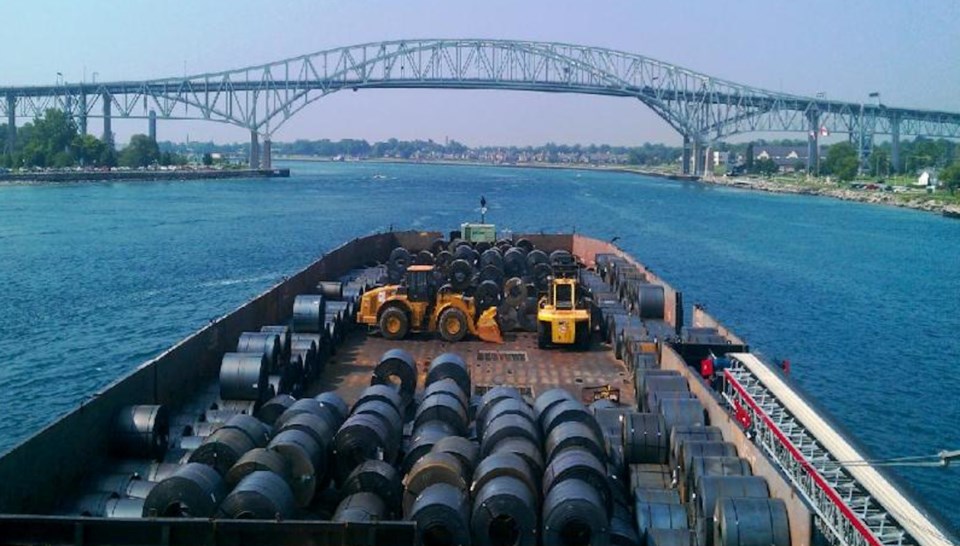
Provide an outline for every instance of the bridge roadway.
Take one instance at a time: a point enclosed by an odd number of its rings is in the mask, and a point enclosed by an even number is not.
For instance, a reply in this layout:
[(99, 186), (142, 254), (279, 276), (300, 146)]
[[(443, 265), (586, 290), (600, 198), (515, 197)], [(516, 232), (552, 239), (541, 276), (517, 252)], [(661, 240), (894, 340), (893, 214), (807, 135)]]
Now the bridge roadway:
[[(477, 39), (420, 39), (371, 43), (326, 50), (256, 66), (184, 77), (131, 81), (0, 87), (0, 112), (13, 128), (17, 117), (35, 118), (51, 107), (70, 112), (86, 132), (88, 117), (103, 118), (105, 140), (112, 141), (111, 117), (150, 119), (150, 134), (155, 137), (156, 119), (197, 119), (231, 123), (251, 131), (251, 167), (259, 166), (261, 136), (264, 140), (264, 157), (268, 162), (270, 137), (290, 118), (311, 103), (331, 93), (348, 89), (483, 89), (586, 94), (634, 98), (653, 110), (684, 137), (684, 172), (703, 172), (709, 143), (731, 135), (749, 132), (791, 132), (809, 134), (808, 168), (815, 164), (821, 130), (848, 134), (861, 150), (861, 160), (868, 155), (875, 135), (889, 135), (893, 143), (892, 162), (899, 166), (899, 140), (901, 136), (960, 138), (960, 113), (829, 100), (775, 92), (724, 80), (636, 54), (602, 48), (559, 43)], [(8, 151), (15, 141), (15, 130), (10, 130)]]

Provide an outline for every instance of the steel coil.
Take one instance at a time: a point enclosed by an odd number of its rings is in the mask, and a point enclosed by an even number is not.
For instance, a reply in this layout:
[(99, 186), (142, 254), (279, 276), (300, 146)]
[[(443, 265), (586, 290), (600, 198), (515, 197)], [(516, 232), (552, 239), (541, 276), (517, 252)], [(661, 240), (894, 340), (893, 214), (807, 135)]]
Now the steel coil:
[(574, 400), (564, 400), (552, 405), (541, 417), (541, 420), (544, 436), (548, 436), (555, 427), (562, 423), (569, 422), (579, 422), (589, 427), (598, 439), (603, 439), (603, 433), (595, 417), (581, 402)]
[(394, 389), (390, 386), (382, 384), (374, 384), (365, 388), (360, 395), (354, 405), (353, 413), (356, 408), (368, 402), (377, 401), (385, 403), (393, 407), (398, 414), (402, 412), (405, 406), (402, 396)]
[(231, 429), (235, 429), (240, 431), (247, 435), (256, 447), (265, 447), (269, 440), (272, 432), (271, 428), (256, 418), (245, 414), (238, 414), (231, 418), (217, 430)]
[(435, 394), (442, 394), (451, 396), (456, 398), (465, 412), (468, 411), (469, 403), (467, 393), (463, 392), (458, 383), (451, 378), (447, 378), (428, 384), (423, 392), (423, 401)]
[(116, 472), (118, 473), (100, 475), (93, 481), (93, 485), (87, 490), (105, 493), (114, 493), (125, 497), (132, 483), (142, 481), (137, 474), (126, 472)]
[(330, 410), (332, 415), (338, 420), (338, 426), (343, 423), (349, 414), (349, 408), (347, 404), (340, 395), (333, 391), (329, 391), (316, 395), (313, 399), (321, 404), (321, 406)]
[(684, 482), (693, 463), (693, 459), (697, 457), (737, 457), (738, 454), (736, 448), (732, 443), (722, 442), (685, 441), (683, 444), (679, 461), (681, 484)]
[(147, 469), (139, 476), (144, 480), (155, 482), (159, 482), (173, 475), (173, 474), (182, 466), (176, 463), (162, 462), (154, 462), (147, 467)]
[(678, 426), (704, 426), (707, 424), (706, 413), (700, 401), (696, 399), (676, 398), (669, 398), (661, 401), (659, 410), (662, 414), (668, 430)]
[(292, 331), (288, 325), (266, 325), (261, 327), (260, 331), (266, 333), (276, 333), (279, 337), (281, 359), (289, 357), (291, 350), (291, 340)]
[(469, 479), (473, 474), (479, 459), (479, 446), (476, 442), (460, 436), (447, 436), (436, 442), (431, 450), (443, 453), (448, 453), (457, 457), (463, 467), (465, 476)]
[(331, 519), (335, 522), (344, 523), (367, 523), (380, 521), (387, 513), (385, 505), (381, 497), (371, 492), (355, 492), (347, 495), (338, 505)]
[(240, 335), (235, 353), (262, 353), (267, 357), (269, 373), (274, 373), (279, 369), (282, 351), (281, 346), (280, 335), (273, 332), (244, 332)]
[(676, 426), (671, 430), (670, 445), (671, 466), (676, 467), (680, 465), (680, 461), (682, 446), (686, 441), (723, 441), (723, 437), (719, 428), (711, 426)]
[(695, 395), (688, 391), (652, 391), (648, 393), (644, 408), (645, 407), (651, 408), (651, 411), (660, 411), (661, 404), (666, 403), (672, 399), (696, 399)]
[(612, 512), (613, 496), (607, 472), (606, 466), (591, 453), (585, 450), (573, 448), (560, 452), (548, 465), (543, 476), (542, 490), (545, 497), (557, 486), (564, 481), (575, 479), (587, 483), (596, 490), (602, 501), (601, 505), (605, 510), (608, 516)]
[(791, 542), (789, 520), (786, 505), (781, 499), (727, 498), (718, 501), (714, 517), (714, 534), (713, 543), (717, 546), (789, 546)]
[(197, 436), (184, 436), (179, 439), (178, 445), (180, 449), (187, 451), (193, 451), (200, 447), (204, 441), (205, 437)]
[(637, 286), (637, 308), (639, 313), (639, 317), (645, 319), (654, 319), (663, 320), (665, 311), (665, 298), (663, 286), (655, 284), (641, 284)]
[(395, 442), (391, 432), (381, 418), (367, 414), (357, 414), (351, 416), (345, 421), (336, 434), (334, 440), (334, 450), (338, 479), (342, 480), (357, 466), (366, 460), (377, 459), (393, 461), (397, 455)]
[(540, 445), (540, 434), (535, 425), (522, 415), (510, 414), (501, 414), (491, 419), (484, 430), (483, 437), (481, 441), (481, 456), (485, 457), (490, 454), (499, 442), (508, 438), (519, 437), (525, 438), (536, 445)]
[(319, 444), (317, 444), (311, 435), (299, 430), (284, 430), (277, 433), (268, 445), (269, 449), (282, 455), (289, 465), (291, 478), (290, 483), (297, 504), (302, 508), (309, 506), (314, 496), (320, 480), (317, 473), (317, 468), (322, 468), (324, 455)]
[(477, 435), (482, 438), (485, 430), (489, 423), (494, 419), (503, 415), (517, 415), (523, 417), (535, 425), (538, 423), (534, 410), (521, 398), (514, 398), (509, 397), (500, 399), (486, 406), (479, 417), (476, 422)]
[(512, 248), (504, 253), (503, 258), (503, 268), (504, 272), (507, 277), (523, 277), (527, 272), (527, 263), (526, 256), (523, 251), (517, 248)]
[(317, 377), (322, 374), (323, 368), (319, 353), (318, 353), (316, 343), (312, 340), (304, 340), (300, 341), (292, 342), (291, 355), (299, 355), (301, 359), (303, 367), (303, 378), (302, 383), (304, 386)]
[(543, 530), (542, 534), (544, 546), (571, 546), (576, 545), (607, 546), (609, 542), (609, 517), (603, 506), (603, 502), (598, 493), (589, 483), (576, 479), (569, 479), (557, 484), (546, 496), (543, 505), (542, 520)]
[(409, 520), (415, 521), (423, 544), (427, 546), (452, 545), (470, 546), (470, 518), (468, 498), (460, 488), (444, 483), (437, 483), (425, 488), (412, 505), (406, 515)]
[(400, 349), (393, 349), (384, 353), (374, 371), (371, 384), (381, 384), (390, 386), (394, 385), (393, 377), (399, 382), (399, 392), (405, 405), (409, 404), (413, 397), (417, 387), (418, 376), (417, 375), (416, 362), (410, 354)]
[(143, 515), (151, 517), (181, 517), (208, 518), (213, 516), (217, 508), (227, 494), (226, 486), (220, 474), (207, 465), (191, 462), (179, 468), (174, 474), (160, 482), (151, 490), (144, 502)]
[(228, 429), (220, 428), (210, 436), (203, 440), (202, 444), (189, 455), (189, 463), (201, 463), (215, 469), (222, 477), (239, 460), (242, 455), (257, 446), (247, 433), (235, 428)]
[(385, 428), (387, 442), (386, 453), (395, 453), (399, 452), (403, 426), (401, 416), (391, 404), (378, 400), (370, 400), (354, 406), (353, 415), (369, 415), (381, 420)]
[(343, 283), (339, 281), (325, 281), (321, 280), (317, 285), (318, 292), (327, 299), (334, 300), (340, 300), (343, 296)]
[(653, 503), (638, 500), (635, 505), (635, 509), (637, 528), (642, 540), (651, 529), (688, 529), (688, 514), (685, 506), (681, 504)]
[(108, 501), (119, 499), (119, 497), (116, 493), (102, 492), (82, 495), (74, 505), (72, 511), (78, 515), (88, 517), (103, 517), (106, 513)]
[(494, 247), (481, 252), (479, 260), (479, 265), (481, 268), (487, 266), (493, 266), (499, 269), (503, 269), (503, 259), (502, 254), (499, 249)]
[(359, 493), (368, 493), (377, 495), (382, 501), (386, 514), (399, 514), (403, 491), (403, 487), (400, 475), (396, 471), (393, 466), (383, 461), (375, 460), (368, 460), (356, 467), (345, 479), (341, 489), (342, 493), (347, 496)]
[[(329, 422), (314, 414), (310, 413), (300, 413), (285, 421), (278, 431), (291, 430), (298, 430), (310, 435), (320, 448), (322, 453), (327, 454), (332, 448), (334, 437), (337, 431)], [(321, 459), (323, 463), (322, 468), (317, 469), (318, 474), (322, 474), (326, 469), (326, 458), (324, 455)]]
[(699, 456), (695, 455), (681, 471), (679, 483), (681, 488), (682, 499), (689, 500), (689, 494), (699, 477), (706, 476), (728, 476), (732, 475), (743, 476), (749, 476), (753, 474), (750, 465), (745, 459), (734, 456)]
[(130, 482), (125, 492), (126, 496), (135, 499), (145, 499), (152, 489), (156, 486), (156, 482), (153, 482), (141, 479), (135, 479)]
[(476, 467), (470, 489), (472, 497), (476, 497), (484, 486), (490, 481), (500, 477), (507, 476), (520, 481), (529, 489), (535, 504), (539, 505), (540, 491), (540, 477), (521, 456), (510, 452), (496, 452), (482, 459)]
[(429, 421), (418, 427), (414, 428), (404, 448), (404, 456), (400, 467), (401, 473), (406, 474), (419, 459), (426, 454), (432, 451), (434, 445), (442, 439), (453, 435), (454, 431), (450, 424), (440, 421)]
[(511, 308), (518, 308), (523, 304), (527, 294), (526, 287), (522, 279), (516, 276), (510, 276), (503, 284), (503, 300), (506, 305)]
[(219, 380), (221, 398), (226, 399), (259, 401), (263, 399), (267, 388), (267, 379), (269, 368), (269, 362), (266, 356), (262, 353), (225, 353), (221, 364)]
[(452, 379), (457, 383), (464, 394), (469, 395), (471, 391), (471, 385), (469, 373), (466, 364), (460, 356), (454, 353), (443, 353), (434, 358), (429, 365), (426, 383), (428, 386), (433, 383), (447, 378)]
[(545, 293), (548, 289), (550, 280), (553, 275), (553, 269), (549, 264), (539, 263), (532, 268), (533, 283), (538, 293)]
[(471, 525), (473, 544), (483, 546), (537, 546), (538, 528), (537, 498), (522, 481), (510, 476), (501, 476), (490, 480), (475, 494), (471, 518)]
[(294, 397), (288, 394), (279, 394), (269, 400), (260, 407), (255, 414), (257, 418), (269, 426), (274, 426), (279, 416), (292, 406), (297, 401)]
[(305, 353), (293, 352), (285, 364), (280, 367), (279, 371), (280, 379), (279, 384), (276, 388), (276, 394), (291, 394), (295, 396), (299, 396), (304, 382), (304, 357)]
[(623, 435), (624, 441), (624, 455), (626, 464), (664, 464), (668, 462), (669, 432), (662, 416), (658, 414), (646, 413), (631, 413), (625, 414)]
[(299, 295), (295, 297), (293, 306), (292, 327), (293, 331), (299, 333), (318, 333), (322, 331), (324, 324), (325, 314), (325, 298), (321, 295)]
[(283, 427), (286, 422), (298, 415), (305, 413), (314, 415), (326, 421), (331, 428), (336, 429), (341, 425), (343, 420), (339, 415), (339, 410), (314, 398), (304, 398), (296, 401), (275, 420), (274, 426), (279, 429)]
[(427, 487), (440, 483), (444, 483), (455, 487), (462, 491), (468, 491), (468, 483), (462, 466), (456, 457), (447, 453), (430, 452), (419, 459), (413, 466), (403, 479), (404, 493), (402, 498), (403, 514), (411, 514), (414, 503)]
[(285, 520), (294, 517), (297, 511), (296, 501), (289, 485), (281, 476), (269, 471), (256, 471), (244, 477), (234, 489), (227, 496), (220, 505), (218, 511), (218, 516), (225, 518), (232, 519)]
[(478, 311), (482, 312), (491, 307), (497, 307), (501, 304), (502, 298), (502, 293), (501, 286), (503, 282), (503, 273), (498, 269), (491, 266), (487, 266), (480, 272), (480, 282), (476, 290), (474, 295)]
[(532, 470), (534, 475), (538, 477), (542, 476), (545, 469), (545, 464), (540, 446), (536, 443), (527, 438), (521, 437), (507, 438), (495, 444), (491, 450), (489, 455), (503, 452), (514, 453), (518, 455), (525, 460)]
[(447, 281), (455, 291), (461, 292), (469, 288), (474, 272), (473, 266), (465, 259), (459, 258), (453, 260), (447, 268)]
[(630, 511), (627, 507), (617, 504), (614, 509), (614, 513), (610, 520), (610, 542), (611, 546), (636, 546), (641, 543), (641, 538), (636, 528), (635, 518), (631, 515)]
[(110, 518), (116, 518), (131, 519), (143, 517), (145, 498), (140, 497), (136, 498), (121, 498), (109, 499), (106, 503), (103, 517)]
[(111, 444), (115, 452), (121, 455), (136, 457), (146, 457), (161, 460), (168, 446), (169, 430), (169, 416), (165, 407), (160, 405), (134, 405), (121, 408), (115, 419), (111, 439)]
[(250, 415), (254, 414), (257, 406), (257, 401), (243, 400), (218, 399), (211, 407), (211, 409), (219, 409), (232, 412)]
[(583, 449), (590, 452), (600, 461), (606, 462), (608, 458), (602, 437), (598, 437), (593, 429), (583, 422), (577, 421), (567, 421), (556, 425), (547, 437), (544, 443), (544, 450), (548, 463), (564, 450), (574, 448)]
[(513, 387), (503, 386), (496, 386), (486, 391), (482, 396), (475, 418), (479, 421), (486, 421), (486, 415), (493, 407), (497, 403), (505, 399), (513, 399), (522, 400), (522, 396), (517, 389)]
[(631, 493), (638, 489), (667, 489), (672, 487), (672, 481), (671, 472), (668, 466), (657, 464), (629, 464), (629, 471), (630, 489)]
[(713, 536), (713, 518), (719, 501), (728, 498), (753, 498), (766, 499), (770, 496), (766, 480), (762, 477), (754, 476), (702, 476), (696, 481), (695, 494), (691, 502), (694, 512), (693, 520), (699, 522), (697, 532), (704, 546), (712, 546)]
[(690, 530), (674, 529), (652, 529), (647, 533), (646, 542), (647, 546), (694, 546), (694, 535)]
[(257, 471), (270, 471), (290, 482), (291, 476), (289, 462), (278, 452), (264, 448), (255, 448), (245, 453), (228, 471), (225, 476), (226, 483), (231, 490), (246, 476)]
[(647, 488), (645, 489), (638, 489), (634, 490), (634, 497), (636, 502), (643, 502), (655, 504), (681, 504), (680, 496), (678, 491), (673, 489)]

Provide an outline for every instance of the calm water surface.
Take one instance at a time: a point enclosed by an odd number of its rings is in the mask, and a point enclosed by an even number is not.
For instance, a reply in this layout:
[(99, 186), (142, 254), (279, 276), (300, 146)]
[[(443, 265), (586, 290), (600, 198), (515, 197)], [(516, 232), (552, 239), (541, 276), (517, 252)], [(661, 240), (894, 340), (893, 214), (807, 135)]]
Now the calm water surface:
[[(480, 194), (490, 202), (490, 220), (516, 231), (578, 231), (604, 239), (620, 237), (617, 243), (685, 293), (687, 303), (700, 302), (765, 355), (791, 358), (795, 379), (880, 458), (929, 454), (945, 449), (960, 449), (960, 253), (960, 222), (918, 212), (810, 197), (774, 195), (664, 181), (626, 174), (482, 167), (295, 163), (291, 179), (153, 183), (94, 183), (0, 188), (0, 401), (0, 452), (5, 451), (147, 359), (350, 238), (388, 228), (450, 229), (475, 216)], [(904, 478), (957, 526), (960, 522), (960, 468), (904, 470)]]

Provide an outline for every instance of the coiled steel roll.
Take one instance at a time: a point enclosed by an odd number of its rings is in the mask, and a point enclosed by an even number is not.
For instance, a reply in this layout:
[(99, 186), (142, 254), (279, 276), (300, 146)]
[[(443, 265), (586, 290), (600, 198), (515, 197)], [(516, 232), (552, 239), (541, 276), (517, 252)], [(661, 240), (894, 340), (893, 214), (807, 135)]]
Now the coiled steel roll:
[(126, 519), (139, 518), (143, 516), (145, 502), (145, 498), (137, 497), (139, 498), (120, 498), (110, 499), (106, 502), (105, 509), (103, 516), (109, 518), (122, 518)]
[(785, 503), (779, 499), (727, 498), (718, 501), (714, 516), (715, 525), (713, 543), (717, 546), (787, 546), (791, 545), (789, 521)]
[(495, 444), (491, 450), (490, 455), (503, 452), (514, 453), (523, 458), (533, 471), (534, 476), (542, 476), (545, 469), (545, 464), (541, 450), (539, 445), (527, 438), (521, 437), (507, 438)]
[(189, 463), (200, 463), (211, 467), (222, 476), (238, 461), (243, 454), (258, 446), (254, 442), (246, 432), (235, 428), (226, 429), (222, 427), (206, 438), (200, 446), (189, 455)]
[(669, 398), (661, 400), (659, 409), (669, 430), (677, 426), (704, 426), (707, 424), (706, 413), (702, 404), (697, 399), (681, 398)]
[(393, 466), (383, 461), (375, 460), (368, 460), (356, 467), (345, 480), (341, 489), (342, 493), (347, 496), (359, 493), (369, 493), (377, 495), (382, 501), (384, 508), (380, 511), (390, 514), (398, 514), (400, 509), (403, 490), (402, 479)]
[(454, 431), (451, 425), (441, 421), (429, 421), (414, 429), (405, 447), (403, 460), (400, 468), (402, 473), (406, 474), (420, 458), (432, 451), (433, 447), (444, 438), (453, 436)]
[(662, 416), (658, 414), (648, 413), (632, 413), (625, 414), (624, 423), (624, 455), (626, 464), (664, 464), (668, 462), (669, 432)]
[(178, 444), (179, 448), (186, 451), (193, 451), (200, 447), (204, 441), (205, 437), (197, 436), (184, 436), (180, 438)]
[(317, 288), (321, 295), (327, 299), (338, 300), (343, 297), (343, 283), (339, 281), (320, 281), (317, 286)]
[(111, 444), (115, 452), (121, 455), (136, 457), (145, 457), (161, 460), (168, 446), (169, 430), (169, 416), (165, 407), (160, 405), (135, 405), (122, 408), (115, 418), (111, 440)]
[(444, 483), (437, 483), (424, 489), (411, 506), (406, 518), (415, 522), (424, 545), (470, 545), (470, 518), (468, 498), (460, 488)]
[(719, 500), (727, 498), (752, 498), (767, 499), (769, 495), (769, 490), (765, 479), (757, 476), (703, 476), (698, 479), (695, 487), (696, 495), (693, 499), (694, 521), (702, 521), (702, 526), (696, 530), (700, 538), (699, 543), (705, 546), (712, 546), (714, 534), (713, 529), (713, 518)]
[(711, 442), (685, 441), (681, 449), (680, 464), (680, 474), (681, 484), (686, 479), (694, 458), (699, 457), (737, 457), (738, 454), (736, 448), (732, 443), (722, 442)]
[(338, 477), (343, 479), (357, 466), (366, 460), (377, 459), (392, 461), (397, 457), (396, 448), (391, 432), (381, 419), (375, 416), (367, 414), (356, 414), (348, 417), (336, 434), (334, 439), (336, 464)]
[(178, 468), (174, 474), (160, 482), (151, 490), (144, 502), (143, 515), (151, 517), (183, 517), (208, 518), (214, 515), (217, 508), (227, 494), (226, 486), (220, 474), (207, 465), (191, 462)]
[(447, 280), (454, 290), (461, 292), (469, 288), (474, 272), (472, 265), (466, 259), (454, 259), (447, 268)]
[(671, 429), (670, 444), (670, 449), (671, 465), (675, 467), (680, 465), (681, 452), (683, 443), (687, 441), (723, 441), (722, 433), (719, 428), (711, 426), (702, 427), (700, 426), (678, 426)]
[(322, 364), (317, 349), (316, 343), (312, 340), (298, 341), (292, 342), (291, 355), (299, 355), (302, 363), (302, 372), (303, 376), (302, 383), (305, 385), (322, 373)]
[(637, 526), (641, 538), (645, 538), (650, 529), (688, 529), (688, 515), (685, 505), (680, 504), (656, 503), (637, 501), (635, 505), (635, 510)]
[(314, 496), (319, 481), (316, 470), (322, 465), (324, 454), (312, 436), (300, 430), (290, 430), (279, 431), (271, 441), (267, 448), (282, 455), (289, 465), (291, 478), (290, 482), (293, 493), (298, 505), (303, 508), (309, 506)]
[(610, 521), (610, 542), (611, 546), (635, 546), (641, 543), (641, 538), (636, 528), (635, 518), (631, 514), (628, 508), (617, 503), (614, 508), (614, 513)]
[(428, 386), (437, 381), (448, 378), (453, 379), (459, 386), (463, 393), (467, 395), (471, 392), (471, 384), (468, 370), (466, 364), (460, 356), (454, 353), (443, 353), (434, 358), (429, 365), (426, 383)]
[(544, 445), (544, 450), (548, 463), (565, 449), (576, 448), (587, 450), (595, 456), (599, 461), (607, 461), (607, 454), (602, 437), (598, 437), (593, 429), (583, 422), (577, 421), (567, 421), (556, 425), (546, 438)]
[(511, 476), (501, 476), (489, 480), (474, 496), (471, 524), (473, 544), (483, 546), (536, 546), (538, 533), (537, 499), (523, 482)]
[(219, 425), (221, 426), (233, 417), (240, 414), (239, 412), (232, 410), (209, 409), (205, 411), (202, 417), (203, 421), (202, 422)]
[(479, 267), (493, 266), (502, 270), (503, 266), (503, 260), (502, 253), (496, 248), (491, 248), (484, 251), (480, 254), (479, 263)]
[(329, 409), (339, 422), (338, 427), (344, 421), (349, 414), (349, 407), (340, 395), (332, 391), (328, 391), (317, 395), (313, 399), (321, 404), (322, 407)]
[(481, 281), (474, 294), (475, 299), (478, 310), (482, 312), (489, 308), (499, 306), (502, 299), (502, 292), (500, 287), (502, 283), (502, 271), (491, 266), (488, 266), (481, 271)]
[(464, 435), (467, 430), (467, 417), (465, 409), (457, 398), (443, 393), (438, 393), (423, 400), (417, 409), (413, 426), (418, 427), (429, 421), (441, 421), (449, 424), (457, 435)]
[(299, 396), (304, 380), (304, 356), (299, 352), (295, 352), (289, 358), (285, 364), (280, 367), (279, 372), (280, 379), (279, 384), (276, 388), (276, 394), (290, 394)]
[(397, 247), (392, 250), (387, 261), (387, 271), (388, 281), (392, 284), (397, 284), (403, 279), (409, 266), (413, 264), (413, 258), (410, 252), (406, 249), (402, 247)]
[(512, 276), (504, 281), (503, 290), (503, 300), (510, 308), (518, 308), (523, 304), (526, 297), (527, 291), (522, 279), (516, 276)]
[(125, 492), (126, 496), (135, 499), (145, 499), (149, 493), (156, 486), (156, 482), (147, 481), (142, 479), (137, 479), (130, 482)]
[[(291, 430), (298, 430), (310, 435), (320, 448), (322, 453), (325, 454), (331, 450), (337, 429), (332, 426), (330, 422), (314, 414), (308, 413), (300, 413), (285, 421), (278, 431)], [(316, 469), (318, 475), (322, 475), (326, 469), (326, 456), (321, 456), (322, 466)]]
[(513, 414), (503, 414), (493, 418), (486, 427), (481, 442), (481, 456), (485, 457), (491, 453), (498, 442), (507, 438), (518, 437), (526, 438), (535, 444), (539, 446), (540, 438), (539, 430), (524, 416)]
[(655, 411), (661, 411), (659, 406), (668, 402), (672, 399), (696, 399), (695, 395), (688, 391), (650, 391), (647, 396), (644, 407), (648, 407)]
[(603, 433), (599, 426), (594, 415), (588, 411), (586, 407), (580, 402), (575, 400), (564, 400), (553, 405), (548, 409), (542, 417), (542, 423), (544, 434), (547, 437), (553, 429), (561, 423), (570, 422), (578, 422), (582, 423), (590, 428), (599, 440), (603, 437)]
[(636, 489), (634, 492), (635, 502), (644, 502), (658, 504), (681, 504), (679, 493), (676, 489), (658, 489), (660, 488), (648, 489)]
[(639, 317), (645, 319), (664, 319), (665, 299), (663, 286), (654, 284), (641, 284), (637, 286), (637, 308), (639, 313)]
[(236, 350), (237, 353), (263, 353), (267, 358), (269, 364), (268, 369), (270, 373), (275, 373), (279, 368), (282, 354), (280, 338), (279, 334), (272, 332), (243, 332), (239, 338)]
[(293, 306), (292, 327), (294, 332), (301, 333), (317, 333), (321, 332), (324, 326), (326, 312), (325, 305), (325, 298), (321, 295), (299, 295), (295, 298)]
[(489, 422), (502, 415), (518, 415), (524, 417), (533, 424), (538, 423), (534, 410), (522, 399), (507, 397), (492, 403), (485, 407), (476, 421), (476, 427), (478, 436), (483, 437), (484, 431)]
[(522, 400), (522, 396), (517, 389), (511, 387), (501, 386), (497, 386), (488, 390), (482, 395), (475, 419), (478, 421), (486, 421), (486, 415), (493, 407), (497, 403), (505, 399), (513, 399)]
[(381, 497), (371, 492), (357, 492), (348, 495), (339, 503), (332, 517), (332, 521), (342, 523), (355, 523), (376, 522), (381, 520), (387, 513), (384, 502)]
[(447, 395), (456, 398), (465, 412), (468, 411), (469, 401), (467, 394), (463, 392), (458, 384), (452, 378), (446, 378), (427, 385), (423, 392), (423, 401), (434, 395)]
[(503, 258), (503, 268), (504, 272), (507, 277), (522, 277), (526, 274), (528, 265), (527, 264), (526, 257), (523, 251), (517, 248), (511, 248), (504, 253)]
[(728, 476), (732, 475), (743, 476), (749, 476), (753, 473), (747, 460), (734, 456), (694, 456), (688, 463), (686, 467), (682, 469), (679, 482), (681, 489), (681, 495), (684, 500), (689, 500), (689, 492), (694, 486), (698, 478), (704, 476)]
[(119, 497), (116, 493), (98, 492), (99, 493), (88, 494), (84, 495), (78, 499), (73, 509), (76, 514), (88, 517), (103, 517), (107, 509), (107, 505), (109, 501), (118, 499)]
[(159, 482), (173, 475), (173, 474), (182, 466), (176, 463), (160, 462), (155, 462), (150, 464), (144, 472), (140, 474), (142, 479), (153, 482)]
[(674, 529), (651, 529), (647, 534), (647, 546), (694, 546), (694, 535), (690, 530)]
[(525, 460), (517, 454), (509, 452), (495, 452), (480, 461), (475, 470), (470, 489), (472, 496), (476, 497), (487, 482), (500, 477), (508, 476), (520, 481), (528, 488), (535, 504), (539, 506), (540, 490), (540, 475), (535, 474), (533, 470)]
[(88, 490), (105, 493), (114, 493), (125, 497), (134, 482), (142, 482), (139, 476), (135, 474), (127, 472), (117, 472), (119, 473), (107, 474), (99, 476), (94, 480), (93, 486)]
[(269, 400), (260, 407), (255, 414), (257, 418), (269, 426), (273, 426), (281, 414), (291, 407), (296, 401), (294, 397), (288, 394), (279, 394)]
[[(690, 390), (686, 379), (680, 376), (653, 374), (647, 373), (643, 378), (643, 395), (644, 399), (648, 398), (650, 393), (656, 391), (663, 391), (686, 392)], [(657, 408), (648, 408), (653, 412)]]
[(278, 475), (269, 471), (256, 471), (244, 477), (219, 506), (218, 515), (225, 518), (234, 519), (245, 519), (276, 520), (290, 519), (296, 515), (297, 508), (296, 503), (292, 490), (286, 481)]
[(431, 450), (443, 453), (448, 453), (457, 457), (464, 469), (464, 474), (468, 479), (474, 474), (474, 470), (479, 460), (479, 446), (476, 442), (460, 436), (448, 436), (437, 441)]
[(403, 410), (404, 404), (402, 396), (394, 389), (390, 386), (382, 384), (374, 384), (365, 388), (360, 395), (354, 405), (353, 413), (356, 408), (368, 402), (377, 401), (385, 403), (391, 406), (399, 413)]
[(261, 327), (260, 331), (266, 333), (275, 333), (279, 336), (280, 348), (280, 355), (281, 359), (289, 358), (291, 351), (291, 337), (292, 333), (290, 327), (287, 325), (267, 325)]
[(228, 471), (225, 476), (226, 483), (231, 490), (246, 476), (257, 471), (270, 471), (288, 481), (291, 479), (290, 466), (287, 460), (278, 452), (264, 448), (255, 448), (245, 453)]
[(545, 497), (542, 514), (543, 546), (569, 546), (576, 545), (607, 546), (609, 539), (608, 513), (603, 509), (603, 502), (598, 493), (590, 484), (578, 479), (569, 479), (559, 483)]
[(296, 416), (303, 413), (308, 413), (316, 416), (326, 421), (331, 428), (338, 428), (342, 423), (343, 419), (339, 416), (338, 409), (319, 401), (314, 398), (303, 398), (295, 402), (276, 419), (274, 425), (278, 429), (283, 427), (286, 422)]
[(241, 400), (218, 399), (210, 408), (218, 408), (225, 411), (230, 411), (243, 414), (251, 415), (254, 413), (257, 406), (257, 401)]
[(572, 448), (562, 451), (548, 465), (544, 473), (542, 488), (544, 496), (548, 495), (552, 490), (564, 481), (575, 479), (587, 483), (596, 491), (600, 498), (607, 517), (612, 511), (612, 493), (605, 465), (589, 452), (581, 449)]
[(267, 388), (267, 379), (269, 368), (269, 362), (265, 354), (261, 353), (228, 353), (224, 354), (221, 365), (219, 378), (220, 396), (224, 399), (247, 400), (258, 401), (263, 399)]
[(381, 420), (385, 428), (387, 435), (387, 443), (386, 452), (395, 454), (399, 451), (403, 427), (402, 420), (400, 415), (393, 406), (380, 400), (369, 400), (354, 406), (353, 415), (369, 415)]
[(404, 514), (412, 514), (415, 501), (421, 496), (428, 487), (440, 483), (444, 483), (455, 487), (462, 491), (468, 491), (468, 484), (462, 466), (456, 457), (447, 453), (430, 452), (419, 459), (403, 479), (404, 492), (402, 502)]
[(638, 489), (667, 489), (672, 487), (672, 480), (670, 468), (666, 465), (654, 464), (629, 464), (630, 493)]
[(269, 440), (272, 432), (270, 428), (254, 417), (244, 414), (238, 414), (231, 418), (218, 430), (231, 429), (235, 429), (240, 431), (247, 435), (256, 447), (265, 447)]
[(566, 390), (561, 388), (553, 388), (544, 392), (537, 397), (534, 402), (534, 408), (538, 417), (540, 427), (543, 428), (544, 424), (543, 422), (546, 416), (547, 411), (554, 405), (567, 400), (576, 400), (573, 395)]
[(384, 353), (374, 371), (371, 384), (375, 385), (379, 384), (392, 386), (394, 376), (400, 382), (399, 391), (405, 407), (412, 400), (417, 387), (417, 373), (415, 359), (408, 353), (400, 349), (393, 349)]

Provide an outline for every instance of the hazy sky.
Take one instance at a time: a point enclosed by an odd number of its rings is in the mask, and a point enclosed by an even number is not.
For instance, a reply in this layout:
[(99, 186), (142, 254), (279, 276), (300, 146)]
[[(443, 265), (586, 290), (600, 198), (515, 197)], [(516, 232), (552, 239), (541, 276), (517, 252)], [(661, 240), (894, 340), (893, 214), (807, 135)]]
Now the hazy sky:
[[(830, 98), (860, 101), (871, 91), (880, 91), (883, 104), (960, 111), (960, 3), (956, 0), (738, 1), (726, 3), (705, 0), (661, 1), (419, 1), (280, 1), (252, 0), (210, 1), (2, 0), (4, 56), (0, 57), (0, 85), (54, 83), (58, 71), (69, 81), (90, 80), (96, 71), (98, 81), (163, 77), (235, 68), (340, 46), (391, 39), (432, 38), (502, 38), (555, 41), (610, 47), (636, 53), (737, 82), (800, 94), (823, 92)], [(650, 141), (679, 142), (680, 137), (646, 107), (631, 99), (505, 91), (413, 90), (368, 90), (355, 93), (336, 93), (313, 104), (289, 122), (273, 138), (281, 142), (298, 138), (455, 139), (470, 144), (539, 144), (544, 142), (634, 144)], [(247, 141), (245, 129), (215, 123), (160, 121), (158, 137), (163, 140)], [(146, 121), (114, 121), (118, 142), (125, 142), (133, 132), (146, 132)], [(100, 120), (92, 120), (91, 133), (101, 133)]]

